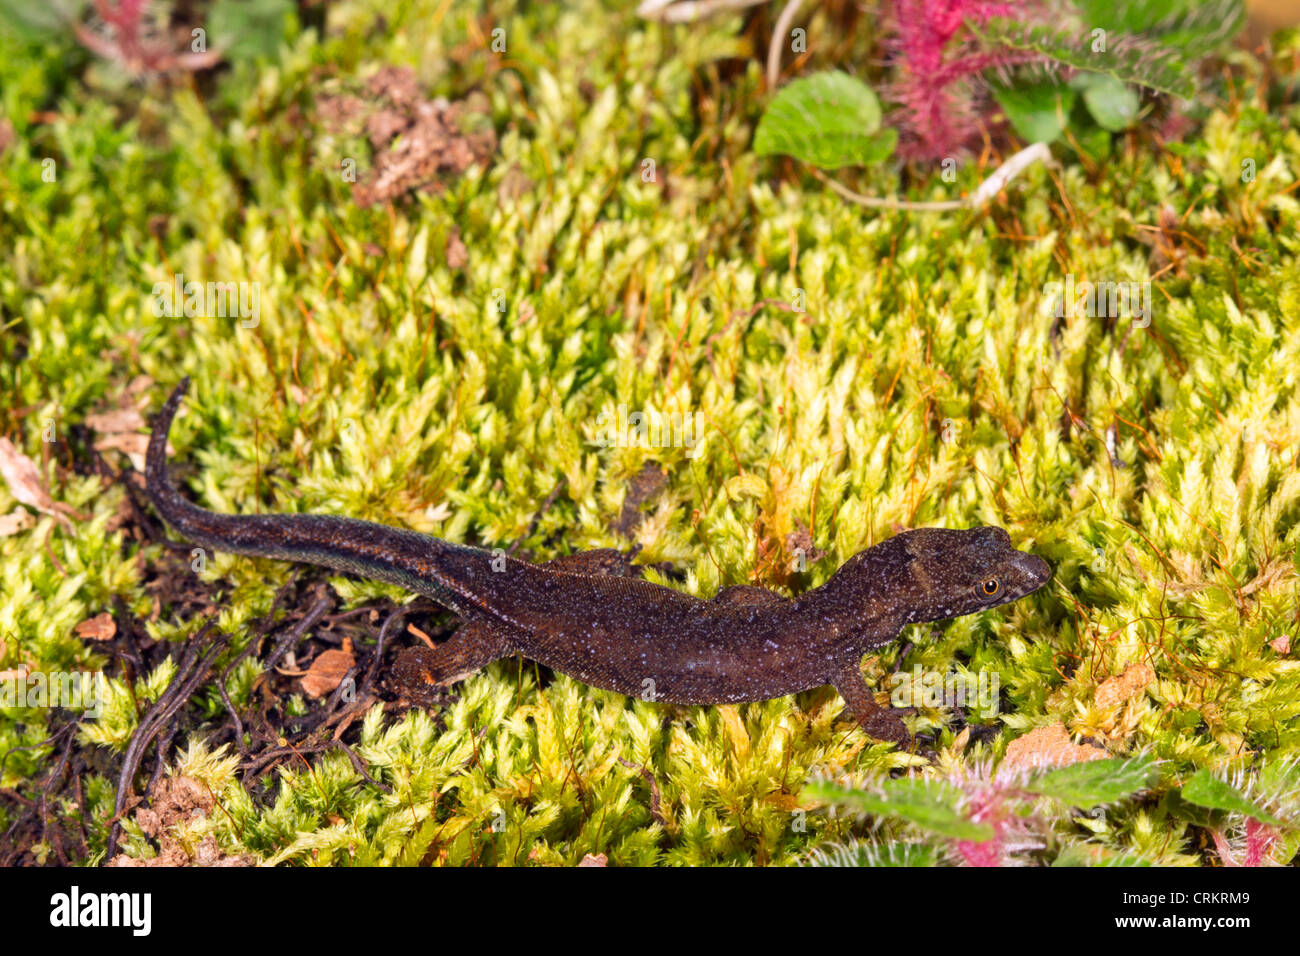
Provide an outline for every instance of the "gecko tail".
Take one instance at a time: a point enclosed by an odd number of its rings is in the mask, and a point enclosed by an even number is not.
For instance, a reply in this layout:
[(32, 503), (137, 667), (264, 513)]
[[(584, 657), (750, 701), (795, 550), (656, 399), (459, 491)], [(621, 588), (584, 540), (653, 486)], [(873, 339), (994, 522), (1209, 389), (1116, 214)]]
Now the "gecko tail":
[(306, 514), (232, 515), (207, 510), (188, 501), (173, 484), (168, 473), (166, 447), (172, 422), (191, 381), (186, 377), (177, 385), (155, 420), (146, 455), (146, 493), (165, 522), (180, 535), (203, 548), (255, 557), (309, 563), (397, 584), (426, 595), (462, 615), (486, 608), (482, 595), (457, 586), (455, 582), (478, 578), (498, 588), (506, 587), (501, 575), (481, 573), (494, 556), (477, 548), (453, 544), (416, 532), (338, 516)]
[(177, 499), (183, 504), (189, 504), (179, 494), (171, 483), (167, 470), (167, 456), (166, 447), (171, 426), (177, 410), (191, 383), (190, 377), (185, 376), (172, 392), (155, 421), (151, 433), (146, 455), (146, 491), (165, 518), (170, 499)]
[(187, 375), (173, 390), (154, 422), (146, 454), (146, 493), (157, 511), (169, 526), (194, 543), (213, 550), (224, 550), (251, 556), (274, 556), (274, 549), (258, 543), (256, 537), (244, 533), (261, 524), (263, 519), (221, 514), (197, 506), (184, 497), (172, 482), (167, 466), (167, 444), (173, 420), (192, 381)]
[[(357, 562), (347, 551), (350, 527), (365, 523), (328, 516), (266, 514), (252, 515), (233, 515), (208, 510), (189, 501), (172, 482), (167, 467), (167, 443), (175, 415), (191, 383), (187, 376), (174, 389), (155, 420), (146, 455), (146, 492), (158, 512), (169, 526), (184, 537), (205, 548), (250, 556), (294, 560), (353, 570)], [(328, 544), (338, 546), (339, 554), (318, 551)]]
[(146, 454), (146, 493), (159, 513), (167, 523), (186, 536), (203, 544), (207, 544), (210, 519), (222, 517), (198, 507), (183, 497), (171, 481), (167, 465), (167, 444), (173, 420), (191, 383), (190, 377), (185, 376), (172, 392), (154, 422)]

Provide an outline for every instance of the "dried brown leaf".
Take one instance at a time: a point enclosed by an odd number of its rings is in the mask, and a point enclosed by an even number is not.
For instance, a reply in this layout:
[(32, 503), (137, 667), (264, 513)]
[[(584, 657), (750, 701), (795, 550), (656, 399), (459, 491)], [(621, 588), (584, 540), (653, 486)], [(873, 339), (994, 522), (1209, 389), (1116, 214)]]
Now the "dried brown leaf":
[(355, 658), (350, 654), (341, 650), (330, 649), (323, 652), (313, 661), (308, 671), (301, 679), (301, 685), (304, 692), (313, 697), (321, 697), (334, 691), (355, 664)]
[(1100, 709), (1107, 709), (1127, 701), (1155, 680), (1155, 671), (1144, 661), (1127, 666), (1121, 674), (1107, 679), (1098, 686), (1095, 696), (1095, 704)]
[(96, 450), (102, 452), (115, 450), (127, 455), (133, 466), (137, 471), (143, 472), (149, 439), (149, 435), (133, 432), (102, 435), (96, 438), (94, 445)]
[(1044, 766), (1064, 766), (1075, 763), (1105, 758), (1108, 754), (1105, 750), (1089, 745), (1074, 745), (1064, 724), (1058, 723), (1048, 726), (1037, 728), (1011, 742), (998, 769), (999, 774), (1012, 773)]
[(20, 503), (55, 517), (70, 528), (70, 522), (59, 512), (58, 507), (46, 490), (38, 466), (18, 449), (9, 439), (0, 436), (0, 473), (13, 495)]
[(35, 522), (31, 514), (21, 507), (17, 507), (12, 513), (5, 515), (0, 515), (0, 538), (10, 536), (33, 526)]
[(74, 629), (77, 635), (83, 639), (94, 641), (107, 641), (113, 639), (116, 634), (116, 626), (115, 621), (110, 613), (104, 612), (94, 617), (77, 624)]
[(131, 406), (113, 408), (103, 412), (93, 413), (86, 417), (85, 424), (96, 432), (109, 433), (132, 432), (144, 427), (145, 422), (139, 409)]

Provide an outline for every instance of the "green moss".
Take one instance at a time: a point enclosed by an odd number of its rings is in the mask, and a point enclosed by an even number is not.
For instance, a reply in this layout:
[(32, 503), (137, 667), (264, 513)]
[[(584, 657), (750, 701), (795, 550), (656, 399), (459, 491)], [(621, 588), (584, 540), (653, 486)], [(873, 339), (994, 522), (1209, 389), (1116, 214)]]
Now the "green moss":
[[(98, 668), (105, 658), (72, 627), (122, 601), (158, 638), (183, 641), (198, 627), (152, 611), (136, 543), (108, 530), (124, 488), (71, 471), (70, 429), (141, 373), (156, 379), (153, 402), (183, 373), (197, 381), (172, 442), (201, 471), (188, 490), (212, 509), (342, 513), (496, 547), (516, 540), (560, 479), (566, 486), (523, 544), (536, 556), (629, 543), (611, 530), (630, 478), (653, 459), (670, 475), (635, 536), (647, 563), (673, 562), (694, 594), (735, 582), (814, 587), (853, 553), (908, 526), (998, 524), (1057, 569), (1049, 587), (1006, 609), (910, 632), (909, 667), (997, 672), (1002, 693), (994, 740), (960, 749), (952, 709), (922, 707), (915, 728), (940, 731), (941, 760), (959, 767), (998, 757), (1019, 732), (1060, 722), (1124, 755), (1144, 752), (1165, 762), (1155, 789), (1166, 796), (1195, 771), (1287, 757), (1300, 747), (1300, 668), (1269, 644), (1292, 635), (1297, 594), (1300, 302), (1294, 61), (1268, 86), (1249, 57), (1233, 68), (1255, 81), (1222, 94), (1201, 132), (1164, 150), (1139, 137), (1118, 140), (1106, 167), (1032, 170), (986, 213), (868, 214), (748, 150), (763, 98), (756, 64), (722, 77), (721, 59), (743, 52), (729, 21), (667, 29), (595, 3), (491, 7), (509, 53), (487, 52), (481, 10), (429, 1), (389, 9), (361, 1), (331, 5), (325, 37), (297, 30), (275, 65), (226, 73), (209, 99), (187, 83), (145, 82), (114, 95), (69, 82), (61, 64), (0, 39), (0, 90), (20, 140), (0, 157), (1, 431), (44, 468), (53, 497), (79, 512), (71, 533), (48, 516), (0, 542), (0, 668)], [(618, 864), (790, 863), (856, 843), (865, 824), (799, 802), (813, 771), (875, 776), (920, 763), (834, 721), (841, 703), (829, 689), (736, 708), (657, 708), (557, 677), (539, 690), (533, 666), (501, 662), (468, 679), (437, 715), (367, 713), (354, 749), (386, 791), (362, 779), (342, 751), (281, 765), (270, 801), (255, 800), (199, 729), (179, 744), (173, 770), (205, 779), (223, 807), (202, 822), (228, 851), (299, 864), (572, 864), (595, 852)], [(413, 65), (431, 96), (486, 92), (501, 142), (490, 167), (389, 210), (356, 208), (338, 169), (359, 147), (314, 125), (313, 96), (390, 63)], [(1051, 820), (1065, 860), (1093, 839), (1118, 859), (1194, 862), (1198, 843), (1178, 802), (1119, 803), (1099, 835), (1064, 811)], [(193, 279), (260, 283), (260, 321), (155, 318), (148, 294), (178, 271)], [(1044, 284), (1074, 279), (1151, 282), (1152, 325), (1044, 314)], [(239, 650), (289, 571), (286, 565), (215, 554), (203, 577), (230, 585), (218, 622)], [(700, 412), (708, 426), (697, 450), (599, 447), (598, 415), (619, 408)], [(83, 724), (79, 746), (121, 751), (140, 713), (120, 679), (102, 716)], [(88, 771), (85, 820), (94, 856), (104, 849), (115, 781)], [(1096, 707), (1097, 685), (1139, 661), (1154, 668), (1154, 682), (1117, 708)], [(0, 711), (0, 752), (45, 741), (49, 712)], [(0, 787), (27, 787), (58, 759), (51, 745), (9, 754)], [(785, 537), (804, 525), (827, 555), (793, 576)], [(407, 596), (391, 586), (329, 579), (347, 605)], [(968, 163), (956, 184), (922, 181), (916, 199), (972, 190), (987, 172)], [(864, 664), (882, 690), (900, 652), (894, 645)], [(156, 698), (171, 671), (136, 675), (134, 701)], [(247, 703), (258, 670), (250, 660), (229, 681), (235, 701)], [(443, 251), (454, 227), (470, 254), (465, 269), (449, 269)], [(867, 850), (864, 859), (937, 858), (931, 849)], [(879, 821), (885, 844), (918, 838), (903, 821)], [(215, 721), (222, 708), (208, 685), (193, 705)], [(891, 172), (878, 169), (868, 189), (896, 192)], [(41, 181), (41, 159), (56, 159), (57, 182)], [(12, 822), (16, 804), (0, 802), (0, 829)], [(41, 442), (49, 418), (65, 445)], [(0, 486), (0, 515), (18, 505)], [(147, 853), (138, 830), (124, 846)]]

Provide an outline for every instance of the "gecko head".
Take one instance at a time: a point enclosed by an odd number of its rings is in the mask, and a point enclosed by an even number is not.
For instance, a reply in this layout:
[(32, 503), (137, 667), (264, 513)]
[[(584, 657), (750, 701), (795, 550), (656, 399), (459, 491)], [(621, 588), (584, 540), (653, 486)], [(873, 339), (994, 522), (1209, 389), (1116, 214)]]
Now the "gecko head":
[(1051, 577), (1051, 568), (1042, 558), (1012, 548), (1009, 534), (1000, 527), (980, 527), (963, 530), (929, 528), (917, 529), (895, 536), (898, 543), (896, 588), (907, 608), (909, 622), (935, 621), (964, 615), (1012, 602), (1042, 587)]

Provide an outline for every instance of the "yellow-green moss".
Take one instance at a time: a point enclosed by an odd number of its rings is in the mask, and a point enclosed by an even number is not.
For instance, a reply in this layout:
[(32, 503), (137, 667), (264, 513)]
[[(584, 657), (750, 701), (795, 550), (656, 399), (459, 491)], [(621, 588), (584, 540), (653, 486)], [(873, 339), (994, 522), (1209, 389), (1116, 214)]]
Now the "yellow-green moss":
[[(1300, 308), (1295, 61), (1269, 86), (1257, 61), (1242, 57), (1200, 133), (1162, 150), (1137, 137), (1119, 142), (1106, 167), (1031, 171), (985, 213), (868, 213), (748, 152), (763, 93), (756, 63), (720, 79), (719, 59), (744, 52), (730, 19), (685, 29), (645, 24), (623, 5), (541, 4), (513, 14), (423, 0), (331, 4), (325, 38), (298, 31), (273, 68), (237, 67), (209, 101), (188, 85), (141, 84), (112, 101), (65, 78), (60, 63), (4, 48), (0, 85), (20, 138), (0, 159), (1, 430), (40, 463), (44, 418), (66, 431), (142, 372), (156, 380), (155, 401), (183, 373), (197, 384), (172, 439), (203, 471), (190, 492), (216, 510), (336, 512), (497, 547), (516, 539), (559, 479), (567, 485), (525, 544), (537, 554), (630, 543), (610, 530), (630, 478), (651, 458), (667, 467), (670, 483), (635, 536), (646, 562), (672, 561), (699, 594), (729, 583), (816, 586), (850, 555), (906, 526), (996, 524), (1056, 567), (1050, 586), (1012, 607), (915, 632), (907, 667), (989, 669), (1001, 675), (1000, 735), (957, 756), (947, 710), (922, 709), (915, 727), (939, 732), (945, 761), (992, 759), (1022, 730), (1059, 722), (1124, 754), (1161, 758), (1163, 791), (1190, 772), (1294, 755), (1300, 742), (1300, 664), (1269, 645), (1296, 633)], [(293, 863), (574, 863), (593, 852), (619, 864), (784, 863), (863, 832), (858, 822), (798, 803), (811, 770), (869, 775), (919, 763), (834, 722), (840, 703), (829, 689), (737, 708), (661, 709), (558, 678), (539, 693), (531, 667), (501, 662), (470, 678), (440, 717), (367, 715), (356, 751), (392, 794), (363, 782), (341, 752), (281, 768), (275, 802), (260, 810), (201, 731), (180, 742), (177, 770), (207, 779), (224, 807), (205, 822), (228, 850)], [(85, 514), (71, 534), (48, 517), (0, 542), (0, 668), (94, 666), (103, 659), (71, 627), (121, 601), (147, 618), (134, 547), (105, 529), (125, 492), (71, 472), (57, 445), (46, 471), (54, 498)], [(326, 75), (344, 83), (389, 62), (414, 66), (432, 96), (487, 92), (501, 141), (490, 168), (392, 209), (357, 209), (338, 171), (350, 145), (313, 125), (312, 102)], [(177, 271), (192, 279), (260, 282), (261, 321), (154, 318), (148, 292)], [(1066, 277), (1152, 282), (1152, 326), (1044, 314), (1043, 286)], [(678, 449), (599, 448), (597, 417), (617, 407), (701, 412), (708, 427), (695, 459)], [(1094, 841), (1109, 851), (1169, 863), (1193, 859), (1185, 822), (1168, 803), (1121, 807)], [(289, 569), (283, 564), (216, 555), (204, 573), (234, 587), (219, 624), (241, 644)], [(110, 707), (82, 730), (83, 746), (124, 747), (136, 715), (120, 682)], [(1093, 705), (1099, 683), (1144, 660), (1156, 680), (1118, 709)], [(0, 752), (44, 740), (46, 713), (0, 713)], [(49, 767), (50, 747), (10, 754), (0, 787), (20, 787)], [(102, 853), (114, 782), (90, 780), (84, 817)], [(785, 537), (803, 525), (826, 556), (791, 580)], [(389, 586), (332, 580), (348, 604), (402, 593)], [(923, 183), (917, 195), (972, 188), (988, 171), (967, 163), (957, 184)], [(464, 270), (449, 269), (443, 250), (454, 227), (469, 251)], [(172, 641), (193, 636), (164, 613), (149, 630)], [(883, 679), (896, 661), (897, 646), (867, 660), (867, 673)], [(484, 27), (505, 27), (509, 53), (491, 54)], [(158, 694), (165, 673), (139, 679), (136, 698)], [(869, 188), (896, 191), (894, 174), (879, 170)], [(240, 672), (231, 689), (245, 701), (253, 672)], [(40, 180), (44, 157), (57, 159), (58, 181)], [(1062, 815), (1066, 843), (1090, 836)], [(0, 486), (0, 515), (17, 504)]]

